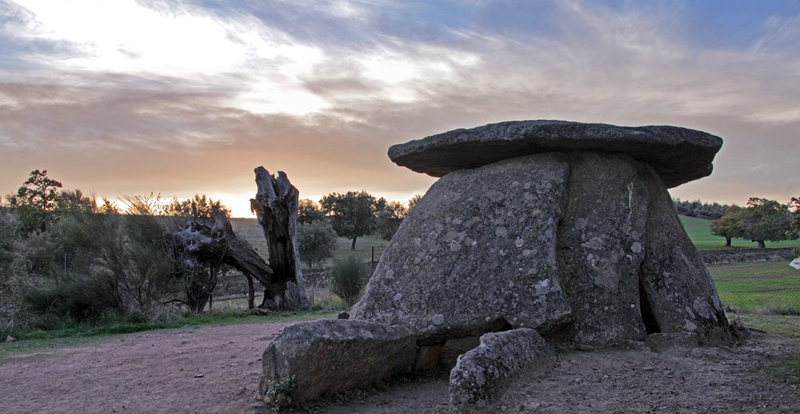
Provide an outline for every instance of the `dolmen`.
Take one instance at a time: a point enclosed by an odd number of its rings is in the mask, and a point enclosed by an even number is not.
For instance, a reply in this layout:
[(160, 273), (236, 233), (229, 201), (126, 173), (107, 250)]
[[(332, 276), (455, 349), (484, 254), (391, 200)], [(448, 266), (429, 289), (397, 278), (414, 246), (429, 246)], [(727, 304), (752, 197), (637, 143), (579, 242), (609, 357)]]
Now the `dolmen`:
[[(397, 165), (440, 178), (409, 212), (381, 258), (360, 301), (351, 309), (351, 320), (307, 322), (286, 329), (307, 332), (287, 342), (277, 338), (264, 352), (262, 388), (293, 374), (302, 400), (341, 390), (335, 369), (330, 369), (332, 386), (320, 386), (320, 374), (311, 379), (301, 369), (290, 370), (291, 358), (307, 358), (324, 367), (359, 365), (364, 372), (398, 373), (441, 369), (449, 344), (476, 338), (450, 366), (451, 406), (455, 412), (477, 412), (490, 407), (512, 380), (546, 370), (555, 363), (555, 347), (587, 350), (610, 347), (662, 349), (670, 344), (711, 346), (731, 344), (733, 336), (712, 280), (700, 256), (683, 229), (667, 189), (710, 175), (723, 139), (704, 132), (671, 126), (622, 127), (612, 125), (540, 120), (507, 122), (451, 131), (391, 147), (388, 155)], [(358, 382), (346, 373), (348, 386), (362, 386), (375, 379), (373, 374)], [(322, 351), (298, 351), (301, 345), (323, 341)], [(374, 344), (372, 356), (363, 355), (364, 341)], [(359, 355), (346, 363), (347, 355)]]

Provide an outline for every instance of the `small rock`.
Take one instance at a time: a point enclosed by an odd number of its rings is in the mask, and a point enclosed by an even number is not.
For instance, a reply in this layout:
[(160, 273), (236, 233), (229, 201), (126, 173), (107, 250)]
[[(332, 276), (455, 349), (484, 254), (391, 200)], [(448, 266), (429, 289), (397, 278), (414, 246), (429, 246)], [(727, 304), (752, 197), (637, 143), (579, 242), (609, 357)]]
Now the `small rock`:
[(590, 352), (595, 350), (595, 347), (589, 345), (583, 344), (577, 344), (575, 348), (576, 350)]
[(5, 342), (15, 342), (16, 340), (16, 338), (12, 336), (11, 337), (10, 335), (5, 338)]
[(480, 346), (462, 355), (450, 374), (450, 404), (458, 413), (475, 412), (486, 412), (487, 407), (499, 400), (513, 381), (523, 375), (547, 371), (555, 365), (557, 357), (555, 352), (535, 330), (527, 328), (521, 328), (508, 331), (484, 334), (480, 339)]
[(344, 312), (339, 313), (337, 316), (338, 319), (345, 319), (345, 320), (350, 318), (350, 314), (346, 312), (342, 311)]
[(203, 378), (204, 376), (204, 374), (198, 374), (194, 375), (194, 378)]

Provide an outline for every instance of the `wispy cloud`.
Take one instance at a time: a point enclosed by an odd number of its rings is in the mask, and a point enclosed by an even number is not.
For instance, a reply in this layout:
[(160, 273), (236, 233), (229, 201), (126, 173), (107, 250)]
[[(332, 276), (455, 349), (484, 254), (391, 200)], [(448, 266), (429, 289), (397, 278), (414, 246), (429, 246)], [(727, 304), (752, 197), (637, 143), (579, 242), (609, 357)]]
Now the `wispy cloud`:
[[(250, 194), (252, 167), (264, 164), (269, 170), (285, 169), (307, 195), (363, 188), (398, 198), (422, 191), (432, 180), (392, 166), (384, 154), (389, 145), (452, 129), (512, 119), (550, 118), (629, 125), (673, 124), (706, 130), (727, 139), (713, 176), (674, 190), (681, 198), (711, 197), (724, 202), (743, 201), (755, 191), (781, 200), (794, 188), (780, 169), (791, 157), (800, 120), (798, 13), (770, 9), (757, 15), (736, 39), (707, 41), (700, 27), (723, 27), (709, 12), (682, 0), (647, 3), (607, 1), (455, 1), (420, 3), (385, 1), (294, 1), (178, 2), (135, 1), (101, 2), (82, 0), (67, 3), (30, 0), (0, 0), (0, 147), (2, 151), (0, 190), (11, 192), (30, 169), (59, 167), (66, 185), (83, 188), (87, 182), (99, 192), (159, 191), (184, 196), (195, 193)], [(101, 178), (88, 165), (100, 166), (105, 172)]]

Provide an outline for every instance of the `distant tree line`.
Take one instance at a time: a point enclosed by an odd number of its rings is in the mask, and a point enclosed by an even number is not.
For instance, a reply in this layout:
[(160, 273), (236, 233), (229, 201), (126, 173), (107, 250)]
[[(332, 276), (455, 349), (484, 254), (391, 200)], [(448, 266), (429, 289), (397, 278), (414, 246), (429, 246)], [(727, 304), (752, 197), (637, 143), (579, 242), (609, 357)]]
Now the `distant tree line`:
[(689, 201), (678, 199), (673, 200), (678, 213), (685, 216), (714, 220), (721, 218), (725, 213), (729, 206), (727, 204), (721, 205), (715, 202), (709, 203), (704, 203), (699, 200)]

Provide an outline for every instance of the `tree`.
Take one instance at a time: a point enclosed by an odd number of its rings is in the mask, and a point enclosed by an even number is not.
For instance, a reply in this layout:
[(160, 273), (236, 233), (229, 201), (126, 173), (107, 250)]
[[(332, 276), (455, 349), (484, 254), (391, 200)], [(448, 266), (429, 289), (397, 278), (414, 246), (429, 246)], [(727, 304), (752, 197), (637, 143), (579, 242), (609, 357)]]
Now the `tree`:
[(316, 221), (320, 221), (325, 219), (325, 213), (320, 209), (319, 205), (312, 200), (308, 199), (303, 199), (299, 201), (298, 224), (311, 223)]
[(408, 202), (408, 210), (410, 211), (419, 201), (423, 196), (420, 194), (415, 194)]
[(316, 221), (303, 223), (298, 226), (298, 239), (300, 256), (301, 260), (309, 264), (309, 267), (313, 268), (314, 263), (320, 263), (333, 256), (336, 246), (336, 236), (330, 224), (319, 220), (314, 220)]
[(789, 206), (793, 208), (793, 227), (795, 231), (800, 231), (800, 198), (793, 197), (789, 202)]
[(765, 241), (772, 241), (793, 240), (798, 238), (798, 231), (792, 227), (792, 215), (787, 205), (780, 204), (777, 201), (753, 197), (748, 200), (747, 207), (744, 215), (741, 221), (744, 234), (744, 238), (757, 242), (759, 248), (765, 248)]
[(726, 238), (726, 246), (731, 246), (732, 238), (740, 238), (744, 236), (744, 231), (742, 225), (742, 220), (745, 214), (746, 210), (736, 205), (732, 205), (726, 209), (725, 214), (720, 218), (711, 222), (710, 227), (712, 234)]
[(165, 214), (173, 216), (187, 217), (199, 222), (209, 223), (213, 223), (216, 210), (228, 217), (231, 215), (226, 207), (222, 205), (220, 200), (213, 200), (207, 197), (205, 194), (201, 195), (196, 194), (193, 198), (182, 200), (175, 198), (167, 204)]
[(297, 235), (297, 218), (299, 210), (299, 191), (289, 180), (285, 172), (279, 171), (276, 178), (260, 165), (255, 170), (257, 190), (255, 198), (251, 199), (251, 211), (255, 212), (265, 237), (269, 253), (269, 267), (273, 273), (265, 282), (265, 295), (261, 307), (292, 309), (307, 309), (309, 305), (303, 285), (302, 272)]
[(363, 236), (371, 234), (375, 227), (376, 199), (365, 191), (359, 192), (350, 191), (345, 194), (332, 193), (324, 197), (320, 202), (323, 212), (330, 218), (334, 230), (340, 237), (344, 237), (352, 240), (351, 250), (355, 250), (357, 238)]
[(399, 227), (408, 211), (402, 203), (396, 201), (388, 202), (383, 198), (379, 198), (376, 203), (376, 208), (377, 212), (376, 217), (376, 229), (380, 236), (385, 240), (391, 240)]
[(18, 232), (24, 236), (34, 232), (44, 232), (52, 221), (54, 213), (58, 206), (59, 195), (58, 189), (63, 187), (61, 183), (48, 177), (46, 169), (41, 171), (37, 169), (31, 172), (28, 178), (18, 190), (16, 194), (7, 196), (8, 203), (15, 211), (18, 223)]

